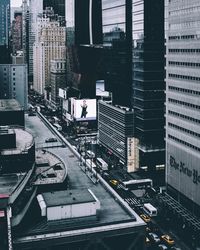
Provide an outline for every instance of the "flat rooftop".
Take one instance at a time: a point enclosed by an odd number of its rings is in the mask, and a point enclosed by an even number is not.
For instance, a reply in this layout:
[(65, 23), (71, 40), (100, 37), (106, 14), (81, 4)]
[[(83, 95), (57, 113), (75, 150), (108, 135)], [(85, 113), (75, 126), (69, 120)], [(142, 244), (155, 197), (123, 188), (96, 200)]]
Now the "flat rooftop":
[(94, 202), (96, 201), (89, 191), (86, 189), (80, 190), (82, 191), (75, 189), (77, 190), (70, 190), (58, 191), (52, 192), (42, 193), (42, 195), (47, 206), (48, 207), (52, 207), (60, 205), (70, 205), (74, 204), (87, 203)]
[(21, 106), (17, 100), (13, 99), (0, 99), (0, 111), (19, 111), (23, 110)]
[(67, 168), (62, 160), (54, 154), (45, 149), (40, 149), (36, 150), (36, 165), (35, 176), (38, 176), (34, 182), (34, 185), (42, 185), (53, 184), (62, 183), (65, 179), (67, 175)]
[[(101, 206), (97, 220), (92, 221), (88, 218), (72, 220), (48, 221), (40, 215), (40, 210), (39, 205), (36, 211), (36, 206), (30, 210), (20, 229), (16, 229), (14, 233), (14, 237), (16, 241), (25, 240), (34, 240), (40, 235), (49, 235), (53, 233), (79, 229), (81, 235), (81, 230), (92, 228), (96, 228), (96, 230), (102, 231), (106, 230), (110, 231), (112, 226), (112, 228), (119, 229), (124, 228), (124, 230), (128, 230), (128, 228), (134, 228), (143, 227), (146, 225), (139, 216), (135, 212), (130, 212), (119, 202), (117, 200), (100, 182), (95, 185), (81, 169), (79, 166), (79, 160), (68, 147), (64, 148), (60, 147), (49, 148), (49, 151), (57, 155), (65, 164), (67, 168), (69, 178), (68, 189), (67, 193), (71, 190), (77, 190), (77, 192), (86, 189), (90, 189), (100, 202)], [(48, 129), (37, 116), (33, 119), (27, 115), (25, 116), (26, 122), (26, 126), (34, 131), (36, 143), (37, 146), (37, 137), (39, 141), (42, 136), (49, 133)], [(55, 195), (54, 198), (58, 200), (52, 202), (59, 203), (60, 198)], [(42, 126), (38, 126), (40, 122)], [(103, 227), (110, 228), (110, 229), (106, 229)]]

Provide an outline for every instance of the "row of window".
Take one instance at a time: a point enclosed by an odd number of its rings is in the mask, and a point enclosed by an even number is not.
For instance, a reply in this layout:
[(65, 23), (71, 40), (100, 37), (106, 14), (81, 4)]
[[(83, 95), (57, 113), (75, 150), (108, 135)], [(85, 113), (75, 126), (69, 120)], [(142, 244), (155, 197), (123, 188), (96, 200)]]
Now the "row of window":
[(182, 79), (191, 81), (195, 81), (200, 82), (200, 77), (188, 76), (186, 75), (172, 74), (167, 75), (170, 77), (168, 78), (178, 79)]
[(179, 87), (170, 86), (168, 87), (170, 91), (171, 90), (172, 90), (184, 93), (190, 93), (188, 94), (198, 95), (199, 97), (200, 93), (199, 91), (195, 91), (190, 89), (179, 88)]
[(186, 15), (191, 13), (200, 12), (200, 6), (192, 6), (190, 7), (186, 7), (188, 8), (174, 10), (169, 12), (169, 15), (172, 16)]
[(200, 49), (169, 49), (169, 51), (168, 49), (169, 53), (200, 53)]
[(168, 123), (169, 127), (174, 128), (178, 130), (193, 136), (200, 138), (200, 134), (185, 128), (184, 128), (172, 123)]
[(200, 124), (200, 120), (189, 116), (184, 115), (180, 113), (178, 113), (170, 110), (167, 112), (171, 115), (182, 118), (183, 119), (194, 122)]
[(200, 21), (191, 21), (193, 22), (187, 21), (189, 22), (177, 23), (173, 24), (169, 24), (169, 29), (172, 30), (181, 29), (194, 28), (198, 28), (200, 24)]
[(192, 39), (192, 40), (196, 39), (200, 39), (200, 35), (198, 34), (194, 34), (196, 35), (184, 35), (180, 36), (180, 35), (173, 36), (169, 36), (169, 40), (188, 40)]
[(189, 143), (179, 139), (169, 134), (168, 137), (170, 139), (184, 145), (197, 151), (200, 151), (200, 148)]
[(188, 62), (181, 62), (169, 61), (169, 65), (178, 66), (193, 67), (200, 67), (200, 63)]
[(193, 109), (198, 109), (199, 111), (200, 107), (199, 105), (197, 105), (193, 104), (181, 101), (169, 98), (168, 100), (171, 104), (172, 103), (185, 106)]

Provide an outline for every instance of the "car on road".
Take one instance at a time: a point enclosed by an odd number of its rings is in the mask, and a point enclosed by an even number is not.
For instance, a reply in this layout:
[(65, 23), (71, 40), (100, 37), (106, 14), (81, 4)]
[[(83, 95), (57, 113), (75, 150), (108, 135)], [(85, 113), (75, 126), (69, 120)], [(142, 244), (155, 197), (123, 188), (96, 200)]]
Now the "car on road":
[(159, 250), (168, 250), (168, 247), (167, 246), (163, 244), (159, 244), (158, 247)]
[(119, 183), (117, 180), (111, 179), (109, 182), (115, 186), (117, 186)]
[(158, 244), (156, 243), (160, 243), (160, 239), (157, 234), (153, 233), (150, 233), (148, 234), (150, 239), (152, 242)]
[(168, 235), (166, 234), (161, 236), (162, 241), (166, 243), (171, 246), (175, 244), (174, 240)]
[(140, 216), (146, 223), (150, 222), (151, 218), (148, 216), (144, 214), (141, 214)]
[(44, 141), (47, 143), (53, 142), (57, 142), (58, 141), (57, 138), (55, 138), (51, 137), (53, 138), (48, 138)]

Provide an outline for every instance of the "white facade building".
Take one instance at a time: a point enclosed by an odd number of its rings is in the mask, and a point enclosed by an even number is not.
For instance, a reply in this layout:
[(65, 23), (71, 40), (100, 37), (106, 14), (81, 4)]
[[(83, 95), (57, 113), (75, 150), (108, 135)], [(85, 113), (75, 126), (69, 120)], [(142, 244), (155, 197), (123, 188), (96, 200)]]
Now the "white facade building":
[(66, 59), (66, 28), (60, 25), (59, 21), (52, 21), (47, 17), (41, 17), (43, 18), (38, 18), (36, 34), (36, 40), (34, 46), (34, 60), (33, 64), (34, 72), (34, 78), (33, 87), (39, 94), (44, 94), (45, 87), (50, 86), (50, 70), (51, 60), (60, 59)]

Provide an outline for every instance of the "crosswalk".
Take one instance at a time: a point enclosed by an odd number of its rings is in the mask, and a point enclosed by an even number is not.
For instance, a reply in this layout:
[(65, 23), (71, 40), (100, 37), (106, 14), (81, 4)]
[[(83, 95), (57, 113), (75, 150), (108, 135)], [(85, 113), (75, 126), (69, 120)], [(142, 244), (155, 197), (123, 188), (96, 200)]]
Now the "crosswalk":
[(126, 198), (124, 199), (129, 205), (134, 206), (139, 206), (140, 204), (136, 198), (132, 197), (130, 198)]

